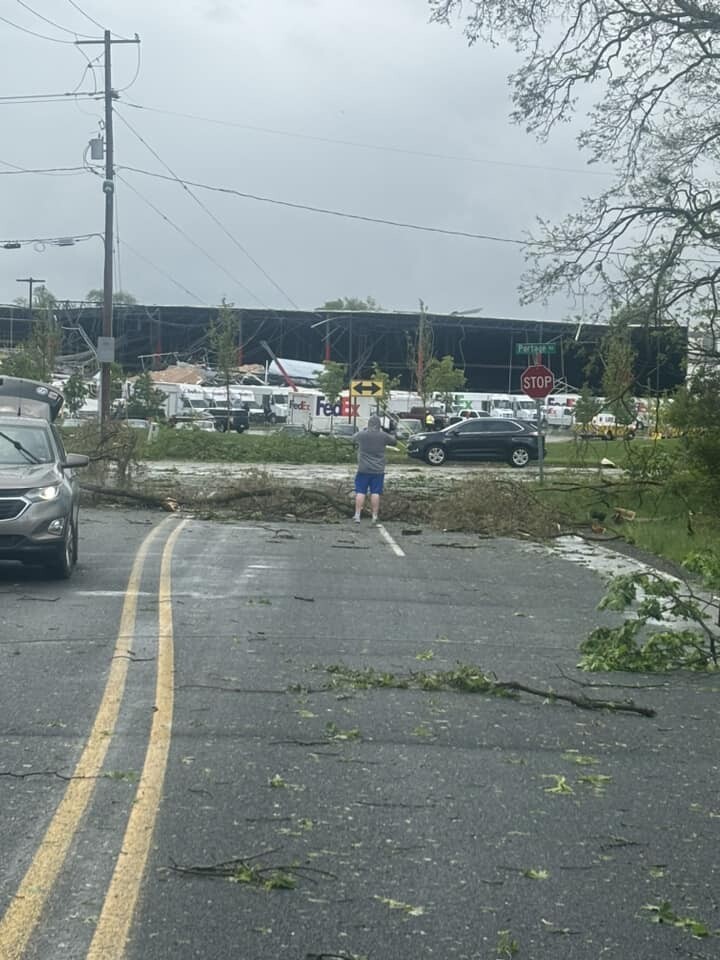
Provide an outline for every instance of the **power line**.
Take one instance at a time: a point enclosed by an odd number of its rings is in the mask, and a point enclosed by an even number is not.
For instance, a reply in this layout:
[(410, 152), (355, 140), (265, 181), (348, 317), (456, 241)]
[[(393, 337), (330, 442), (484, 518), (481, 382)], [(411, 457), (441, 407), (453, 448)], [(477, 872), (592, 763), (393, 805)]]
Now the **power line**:
[(123, 106), (145, 111), (261, 133), (354, 148), (434, 159), (525, 169), (533, 169), (564, 173), (579, 173), (595, 176), (609, 177), (614, 175), (612, 171), (595, 170), (590, 168), (568, 168), (550, 165), (535, 164), (484, 158), (465, 155), (456, 155), (410, 149), (387, 145), (381, 145), (359, 141), (325, 137), (225, 120), (147, 106), (125, 101)]
[(0, 159), (0, 164), (12, 168), (9, 170), (0, 170), (0, 176), (18, 175), (27, 174), (50, 175), (75, 175), (86, 172), (86, 168), (77, 166), (70, 167), (40, 168), (34, 169), (22, 167)]
[(167, 223), (234, 283), (259, 304), (267, 308), (267, 305), (205, 250), (203, 246), (196, 241), (172, 220), (122, 176), (118, 174), (118, 178), (163, 220)]
[(141, 70), (142, 62), (141, 44), (138, 44), (136, 49), (137, 55), (137, 61), (135, 73), (131, 81), (127, 84), (116, 91), (118, 93), (124, 92), (132, 87), (138, 79)]
[[(127, 241), (123, 240), (121, 244), (135, 256), (150, 266), (176, 286), (181, 289), (200, 304), (205, 305), (205, 301), (199, 297), (174, 278), (166, 271), (154, 263), (148, 258), (133, 248)], [(120, 242), (118, 237), (118, 243)]]
[(116, 240), (115, 247), (115, 263), (116, 273), (118, 280), (118, 289), (122, 290), (122, 283), (120, 257), (120, 237), (118, 211), (118, 194), (116, 189), (113, 194), (114, 206), (114, 214), (115, 236)]
[(4, 22), (10, 26), (22, 32), (41, 39), (63, 44), (73, 45), (74, 41), (60, 39), (58, 38), (42, 34), (24, 27), (0, 15), (0, 21)]
[(68, 0), (71, 6), (90, 22), (96, 26), (100, 29), (104, 31), (105, 27), (100, 23), (92, 17), (75, 2), (75, 0)]
[(33, 244), (44, 244), (71, 245), (76, 242), (83, 242), (92, 238), (97, 238), (102, 239), (102, 234), (96, 232), (91, 233), (79, 234), (66, 234), (60, 237), (52, 237), (20, 239), (12, 238), (4, 240), (0, 238), (0, 247), (6, 243)]
[(88, 36), (84, 34), (79, 34), (75, 31), (69, 29), (46, 17), (33, 8), (23, 0), (15, 0), (22, 7), (42, 21), (54, 27), (62, 32), (72, 35), (76, 38), (79, 36)]
[[(90, 22), (101, 30), (104, 31), (106, 27), (87, 13), (75, 0), (68, 0), (71, 6)], [(111, 31), (112, 36), (122, 39), (128, 39), (120, 35)]]
[(271, 284), (295, 309), (300, 309), (289, 295), (248, 251), (239, 240), (235, 237), (212, 211), (189, 189), (189, 185), (180, 180), (177, 175), (150, 145), (116, 109), (116, 115), (140, 141), (177, 182), (181, 184), (185, 190), (190, 196), (244, 255), (262, 274)]
[(57, 102), (76, 100), (84, 98), (99, 98), (98, 94), (94, 92), (80, 92), (76, 91), (68, 92), (43, 94), (9, 95), (0, 97), (0, 104), (4, 103), (8, 105)]
[(528, 246), (528, 241), (517, 239), (449, 229), (357, 214), (272, 198), (243, 192), (227, 187), (214, 186), (194, 181), (172, 177), (130, 166), (122, 166), (121, 169), (161, 180), (175, 182), (205, 190), (257, 201), (346, 219), (450, 236), (522, 246)]

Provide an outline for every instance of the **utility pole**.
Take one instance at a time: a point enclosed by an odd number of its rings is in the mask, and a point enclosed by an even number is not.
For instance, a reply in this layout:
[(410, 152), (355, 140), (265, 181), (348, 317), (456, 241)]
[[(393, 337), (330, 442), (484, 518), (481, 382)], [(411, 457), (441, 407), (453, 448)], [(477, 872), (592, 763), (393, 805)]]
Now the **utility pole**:
[(31, 277), (26, 278), (18, 278), (16, 282), (29, 284), (29, 294), (28, 303), (30, 314), (30, 318), (32, 321), (33, 301), (33, 284), (44, 284), (46, 281)]
[(95, 45), (102, 44), (104, 48), (104, 72), (105, 86), (104, 93), (105, 115), (105, 177), (103, 183), (103, 191), (105, 196), (104, 257), (102, 341), (98, 342), (101, 378), (100, 383), (100, 421), (103, 432), (108, 422), (110, 410), (110, 370), (114, 357), (113, 322), (113, 240), (114, 218), (114, 172), (113, 99), (118, 96), (112, 87), (111, 53), (113, 43), (140, 43), (137, 33), (133, 39), (113, 39), (110, 31), (106, 29), (102, 40), (91, 40), (75, 41), (76, 45)]

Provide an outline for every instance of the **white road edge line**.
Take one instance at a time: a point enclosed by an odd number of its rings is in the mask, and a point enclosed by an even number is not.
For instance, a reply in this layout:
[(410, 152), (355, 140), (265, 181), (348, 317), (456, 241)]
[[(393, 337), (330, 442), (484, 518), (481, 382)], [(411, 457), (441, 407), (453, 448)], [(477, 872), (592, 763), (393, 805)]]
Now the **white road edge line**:
[(377, 523), (377, 528), (383, 537), (397, 556), (401, 557), (405, 557), (405, 553), (396, 542), (382, 524)]

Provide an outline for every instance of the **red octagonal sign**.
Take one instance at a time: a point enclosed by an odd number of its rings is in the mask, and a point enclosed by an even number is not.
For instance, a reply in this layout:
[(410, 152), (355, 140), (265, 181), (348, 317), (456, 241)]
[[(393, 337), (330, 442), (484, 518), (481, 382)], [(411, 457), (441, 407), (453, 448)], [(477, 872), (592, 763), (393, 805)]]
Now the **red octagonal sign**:
[(528, 396), (534, 399), (542, 399), (549, 395), (555, 385), (554, 376), (551, 370), (543, 365), (533, 365), (524, 370), (520, 379), (520, 385), (523, 392)]

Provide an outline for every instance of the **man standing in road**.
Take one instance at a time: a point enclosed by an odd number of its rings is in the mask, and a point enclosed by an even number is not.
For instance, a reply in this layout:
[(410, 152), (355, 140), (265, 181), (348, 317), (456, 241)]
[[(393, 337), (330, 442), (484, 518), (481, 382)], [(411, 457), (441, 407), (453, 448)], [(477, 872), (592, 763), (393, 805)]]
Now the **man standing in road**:
[(377, 522), (379, 513), (380, 497), (383, 491), (384, 477), (386, 463), (385, 446), (396, 444), (396, 436), (382, 431), (380, 418), (373, 414), (369, 418), (367, 428), (354, 434), (352, 440), (358, 445), (358, 467), (355, 479), (355, 507), (354, 522), (359, 523), (368, 490), (370, 494), (372, 517), (373, 522)]

